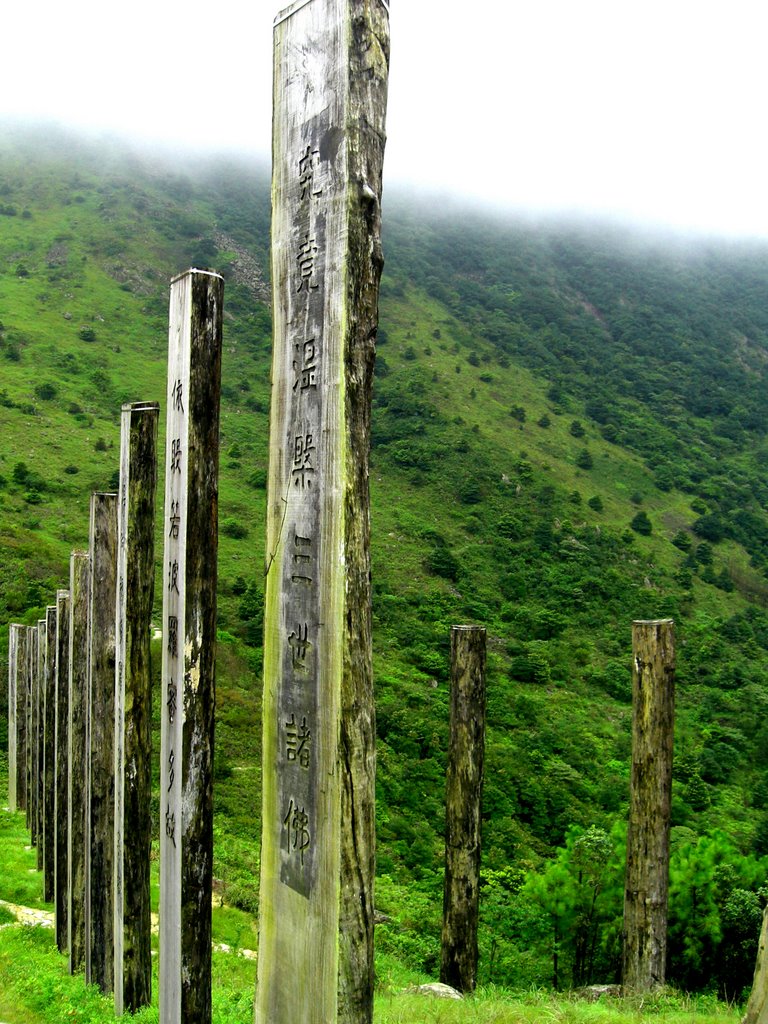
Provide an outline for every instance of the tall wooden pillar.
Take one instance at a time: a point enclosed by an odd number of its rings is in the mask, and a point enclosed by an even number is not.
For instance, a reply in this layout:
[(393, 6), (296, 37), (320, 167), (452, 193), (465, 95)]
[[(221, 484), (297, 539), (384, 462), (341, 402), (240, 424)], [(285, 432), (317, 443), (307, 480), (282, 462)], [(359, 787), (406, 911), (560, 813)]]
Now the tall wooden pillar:
[(43, 695), (44, 699), (43, 794), (43, 867), (44, 899), (53, 903), (55, 896), (55, 856), (56, 834), (55, 803), (56, 765), (55, 728), (56, 718), (56, 665), (58, 649), (57, 638), (57, 607), (53, 605), (47, 606)]
[(16, 697), (16, 808), (20, 811), (27, 811), (27, 756), (28, 736), (27, 713), (29, 678), (28, 667), (29, 660), (28, 651), (28, 627), (20, 626), (17, 636)]
[(305, 0), (285, 9), (275, 21), (274, 67), (272, 264), (274, 328), (267, 547), (263, 737), (263, 811), (257, 1023), (372, 1020), (375, 732), (371, 656), (368, 463), (371, 391), (381, 266), (380, 205), (389, 50), (388, 4), (379, 0)]
[(633, 622), (633, 734), (630, 809), (628, 828), (623, 940), (623, 985), (626, 991), (644, 992), (665, 984), (665, 974), (669, 868), (669, 843), (674, 717), (674, 681), (675, 671), (674, 626), (672, 620)]
[(115, 614), (117, 594), (117, 495), (112, 493), (94, 493), (91, 498), (90, 543), (91, 580), (89, 617), (90, 625), (89, 682), (89, 738), (87, 776), (87, 823), (86, 922), (86, 982), (98, 985), (104, 993), (112, 992), (114, 959), (113, 938), (114, 922), (113, 873), (114, 839), (114, 766), (116, 642)]
[[(18, 809), (24, 809), (23, 796), (20, 802), (19, 797), (22, 788), (19, 784), (20, 768), (25, 759), (23, 740), (25, 720), (19, 715), (20, 695), (26, 693), (25, 671), (26, 645), (26, 627), (20, 624), (10, 624), (9, 631), (8, 689), (8, 795), (9, 811), (14, 812)], [(22, 751), (19, 750), (19, 740), (22, 736)]]
[(67, 918), (68, 929), (69, 971), (73, 974), (84, 967), (86, 954), (86, 875), (88, 835), (87, 790), (88, 752), (88, 696), (90, 645), (89, 626), (90, 598), (90, 557), (88, 552), (74, 551), (70, 561), (70, 596), (68, 733), (69, 763), (67, 804), (68, 810), (67, 841), (68, 895)]
[(69, 747), (68, 739), (69, 717), (70, 591), (61, 590), (57, 592), (56, 617), (57, 648), (55, 690), (55, 723), (54, 866), (55, 929), (57, 946), (60, 952), (68, 953), (69, 934), (67, 917), (68, 913), (68, 819)]
[(212, 787), (215, 674), (218, 461), (223, 279), (206, 271), (190, 270), (171, 283), (167, 409), (163, 581), (163, 646), (160, 790), (160, 969), (159, 992), (161, 1024), (207, 1024), (211, 1018), (211, 917), (213, 830)]
[(481, 813), (485, 736), (485, 685), (486, 631), (483, 627), (453, 626), (451, 632), (451, 714), (446, 786), (445, 868), (440, 980), (462, 992), (474, 992), (477, 982), (479, 897), (481, 849)]
[(26, 825), (30, 833), (31, 845), (35, 842), (32, 836), (33, 826), (33, 808), (35, 804), (33, 785), (33, 760), (36, 748), (34, 729), (35, 725), (34, 704), (35, 700), (33, 667), (36, 663), (37, 651), (37, 634), (36, 627), (28, 626), (26, 630), (26, 662), (25, 666), (26, 704), (25, 712), (26, 718)]
[(45, 843), (44, 830), (44, 801), (45, 787), (44, 783), (45, 761), (44, 757), (45, 745), (45, 727), (46, 643), (47, 617), (37, 621), (37, 651), (36, 668), (38, 687), (36, 710), (37, 731), (36, 740), (37, 744), (36, 761), (36, 785), (37, 789), (36, 800), (36, 856), (37, 870), (43, 872)]
[(39, 807), (40, 711), (39, 644), (39, 625), (29, 627), (29, 651), (30, 701), (29, 717), (30, 721), (30, 739), (28, 757), (28, 821), (31, 845), (39, 847), (38, 828), (39, 824), (38, 817)]
[(125, 1010), (133, 1012), (151, 1001), (151, 920), (150, 891), (151, 817), (151, 690), (150, 635), (154, 585), (154, 521), (157, 472), (157, 433), (159, 404), (135, 403), (122, 407), (119, 509), (118, 522), (117, 652), (115, 731), (114, 974), (115, 1011), (118, 1016)]

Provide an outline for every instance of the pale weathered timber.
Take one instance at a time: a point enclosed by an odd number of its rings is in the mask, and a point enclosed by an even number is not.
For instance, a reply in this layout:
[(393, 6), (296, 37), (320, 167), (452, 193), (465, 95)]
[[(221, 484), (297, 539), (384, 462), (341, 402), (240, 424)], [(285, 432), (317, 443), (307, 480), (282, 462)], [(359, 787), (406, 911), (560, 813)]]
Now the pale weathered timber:
[(629, 992), (645, 992), (665, 984), (665, 969), (669, 872), (669, 844), (674, 715), (674, 684), (675, 672), (674, 623), (670, 620), (633, 622), (633, 723), (632, 764), (623, 929), (623, 988)]
[(30, 739), (28, 759), (29, 766), (28, 779), (28, 821), (31, 845), (38, 847), (39, 773), (40, 744), (39, 740), (40, 718), (40, 705), (39, 696), (40, 692), (38, 659), (39, 655), (39, 626), (31, 626), (29, 634), (30, 711)]
[(20, 624), (11, 624), (9, 628), (8, 683), (8, 804), (10, 812), (15, 812), (17, 808), (17, 732), (18, 728), (17, 705), (17, 695), (20, 684), (20, 671), (19, 664), (20, 660), (19, 641), (20, 635), (25, 628)]
[(223, 299), (223, 278), (211, 272), (191, 270), (171, 282), (167, 408), (163, 583), (163, 644), (160, 791), (160, 961), (159, 996), (161, 1024), (208, 1024), (211, 1019), (211, 916), (213, 833), (212, 783), (214, 731), (219, 417)]
[(26, 706), (25, 710), (26, 722), (26, 759), (25, 782), (27, 798), (26, 803), (26, 825), (31, 837), (32, 825), (32, 812), (33, 798), (31, 782), (32, 774), (32, 762), (34, 747), (33, 727), (34, 721), (34, 707), (32, 661), (34, 644), (33, 635), (36, 627), (27, 626), (26, 631)]
[(116, 666), (115, 662), (116, 630), (115, 626), (117, 559), (117, 494), (96, 492), (91, 496), (90, 541), (91, 580), (89, 619), (89, 732), (87, 776), (88, 780), (86, 902), (86, 982), (98, 985), (104, 994), (113, 990), (113, 959), (114, 904), (113, 891), (114, 822), (114, 723)]
[(68, 815), (67, 838), (68, 899), (67, 914), (69, 959), (69, 972), (74, 973), (84, 967), (86, 944), (86, 903), (87, 787), (89, 642), (90, 557), (88, 552), (74, 551), (70, 560), (69, 692), (68, 709), (68, 790), (67, 803)]
[(45, 737), (45, 672), (47, 619), (39, 619), (37, 626), (37, 650), (36, 667), (38, 686), (36, 718), (37, 723), (36, 738), (37, 745), (36, 758), (36, 839), (36, 856), (37, 870), (42, 872), (44, 852), (44, 759)]
[(21, 625), (17, 637), (16, 698), (16, 808), (20, 811), (27, 811), (27, 757), (28, 735), (27, 712), (29, 683), (28, 627)]
[(293, 4), (276, 18), (274, 46), (273, 179), (272, 257), (274, 340), (267, 544), (263, 737), (263, 817), (257, 1022), (368, 1022), (372, 1016), (375, 732), (371, 655), (368, 465), (371, 391), (381, 267), (380, 208), (389, 51), (388, 6), (380, 0), (310, 0)]
[(54, 849), (54, 880), (55, 930), (57, 946), (61, 953), (68, 953), (69, 934), (67, 917), (68, 913), (68, 812), (69, 746), (68, 742), (69, 712), (70, 596), (69, 591), (61, 590), (57, 592), (56, 615), (57, 645), (55, 691), (55, 792), (54, 815), (55, 826)]
[(745, 1015), (742, 1019), (741, 1024), (768, 1024), (768, 906), (764, 911), (759, 941), (752, 987), (746, 1009)]
[(485, 669), (486, 655), (486, 629), (478, 626), (453, 626), (451, 632), (451, 698), (450, 733), (446, 783), (445, 866), (440, 981), (462, 992), (473, 993), (477, 983), (479, 894), (481, 850), (481, 808), (483, 781), (486, 707)]
[(55, 807), (56, 763), (55, 729), (56, 721), (56, 663), (58, 650), (57, 639), (57, 610), (55, 605), (47, 606), (43, 695), (44, 699), (43, 781), (43, 890), (45, 901), (53, 902), (55, 897), (55, 860), (56, 830)]
[(150, 648), (152, 607), (154, 591), (154, 524), (157, 471), (157, 433), (159, 410), (158, 403), (133, 403), (122, 407), (118, 528), (116, 696), (115, 720), (114, 979), (115, 1012), (119, 1017), (125, 1011), (134, 1012), (151, 1001), (151, 917), (150, 894), (151, 816), (151, 729), (152, 707)]

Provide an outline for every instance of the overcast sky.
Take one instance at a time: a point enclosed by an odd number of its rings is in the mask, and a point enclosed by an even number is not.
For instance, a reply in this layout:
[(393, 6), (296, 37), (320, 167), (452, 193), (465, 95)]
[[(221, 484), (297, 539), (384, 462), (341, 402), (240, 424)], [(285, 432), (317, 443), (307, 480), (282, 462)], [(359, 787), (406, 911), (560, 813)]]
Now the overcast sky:
[[(695, 0), (492, 0), (465, 4), (452, 0), (391, 0), (391, 61), (386, 181), (475, 197), (511, 208), (609, 213), (646, 223), (768, 237), (768, 135), (766, 128), (768, 5), (757, 0), (730, 0), (729, 4)], [(0, 116), (46, 119), (164, 143), (267, 154), (270, 146), (272, 21), (285, 3), (257, 0), (182, 1), (134, 0), (124, 5), (105, 0), (21, 0), (3, 5)]]

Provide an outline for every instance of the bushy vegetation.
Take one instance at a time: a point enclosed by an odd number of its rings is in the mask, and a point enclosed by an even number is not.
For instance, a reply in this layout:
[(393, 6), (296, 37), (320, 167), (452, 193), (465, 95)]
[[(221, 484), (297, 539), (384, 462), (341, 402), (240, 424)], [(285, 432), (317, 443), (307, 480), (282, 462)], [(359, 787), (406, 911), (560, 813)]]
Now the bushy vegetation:
[[(768, 654), (767, 416), (768, 247), (652, 240), (582, 226), (529, 227), (456, 209), (439, 213), (388, 195), (371, 458), (375, 664), (378, 744), (379, 906), (392, 919), (379, 928), (379, 953), (416, 972), (435, 973), (441, 894), (443, 792), (448, 721), (448, 640), (452, 623), (482, 622), (489, 634), (481, 975), (487, 985), (564, 987), (615, 977), (630, 736), (631, 619), (674, 617), (679, 648), (670, 977), (683, 988), (739, 996), (754, 949), (768, 853), (768, 695), (762, 667)], [(0, 148), (3, 204), (31, 215), (4, 217), (0, 237), (0, 620), (34, 622), (67, 578), (69, 552), (87, 544), (88, 494), (115, 486), (121, 401), (161, 399), (165, 392), (168, 280), (190, 263), (219, 267), (227, 277), (221, 457), (215, 873), (226, 902), (251, 915), (258, 910), (261, 649), (271, 320), (268, 295), (269, 193), (264, 169), (219, 161), (173, 170), (116, 149), (95, 154), (85, 143), (8, 131)]]

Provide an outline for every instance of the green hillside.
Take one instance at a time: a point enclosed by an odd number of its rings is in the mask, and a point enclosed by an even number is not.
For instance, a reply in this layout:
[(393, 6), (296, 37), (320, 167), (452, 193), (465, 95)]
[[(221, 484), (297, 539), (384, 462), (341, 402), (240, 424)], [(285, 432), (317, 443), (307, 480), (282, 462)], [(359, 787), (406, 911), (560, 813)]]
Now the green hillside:
[[(378, 746), (378, 907), (393, 919), (379, 928), (379, 952), (430, 972), (436, 963), (441, 894), (444, 758), (447, 744), (449, 628), (454, 622), (484, 623), (489, 631), (488, 730), (484, 816), (483, 979), (508, 984), (550, 983), (556, 941), (561, 986), (615, 974), (621, 909), (621, 825), (627, 813), (630, 727), (630, 620), (672, 616), (678, 625), (678, 683), (670, 972), (677, 984), (735, 995), (751, 976), (768, 851), (768, 692), (763, 669), (768, 645), (767, 407), (768, 246), (653, 238), (595, 226), (530, 224), (388, 194), (371, 465)], [(226, 278), (220, 505), (219, 668), (216, 787), (216, 869), (230, 901), (252, 912), (257, 906), (262, 579), (271, 336), (268, 299), (269, 191), (267, 169), (220, 160), (161, 163), (117, 145), (103, 148), (68, 137), (7, 130), (0, 152), (0, 620), (33, 622), (67, 579), (70, 550), (87, 544), (89, 493), (115, 485), (121, 403), (164, 396), (168, 281), (187, 265), (215, 266)]]

